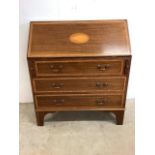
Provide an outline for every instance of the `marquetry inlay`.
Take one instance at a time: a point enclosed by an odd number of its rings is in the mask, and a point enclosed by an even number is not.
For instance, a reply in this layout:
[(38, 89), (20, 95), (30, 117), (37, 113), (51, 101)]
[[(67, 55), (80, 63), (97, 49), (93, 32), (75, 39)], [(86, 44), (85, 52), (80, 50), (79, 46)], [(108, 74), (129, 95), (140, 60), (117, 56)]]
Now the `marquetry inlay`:
[(73, 33), (75, 34), (71, 34), (69, 38), (72, 43), (79, 44), (83, 44), (88, 42), (90, 38), (89, 35), (88, 35), (84, 33)]

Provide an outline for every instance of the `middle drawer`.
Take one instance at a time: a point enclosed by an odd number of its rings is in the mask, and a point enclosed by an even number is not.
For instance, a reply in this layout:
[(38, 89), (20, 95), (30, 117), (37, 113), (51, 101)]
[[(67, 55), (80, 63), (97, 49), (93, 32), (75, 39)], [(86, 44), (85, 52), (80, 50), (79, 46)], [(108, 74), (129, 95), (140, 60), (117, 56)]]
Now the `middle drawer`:
[(122, 76), (120, 77), (90, 77), (72, 78), (37, 78), (33, 79), (33, 88), (35, 93), (48, 92), (82, 92), (101, 91), (124, 91), (126, 78)]

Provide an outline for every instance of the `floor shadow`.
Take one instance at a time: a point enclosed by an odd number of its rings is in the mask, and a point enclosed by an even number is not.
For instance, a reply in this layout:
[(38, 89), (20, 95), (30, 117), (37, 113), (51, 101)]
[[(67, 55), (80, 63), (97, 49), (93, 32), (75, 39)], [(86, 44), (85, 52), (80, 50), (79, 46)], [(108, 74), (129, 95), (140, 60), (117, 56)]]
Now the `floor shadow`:
[(73, 112), (59, 112), (46, 114), (45, 118), (43, 119), (47, 122), (50, 121), (108, 121), (113, 122), (115, 121), (115, 117), (112, 113), (108, 112), (100, 112), (84, 111), (77, 112), (71, 111)]

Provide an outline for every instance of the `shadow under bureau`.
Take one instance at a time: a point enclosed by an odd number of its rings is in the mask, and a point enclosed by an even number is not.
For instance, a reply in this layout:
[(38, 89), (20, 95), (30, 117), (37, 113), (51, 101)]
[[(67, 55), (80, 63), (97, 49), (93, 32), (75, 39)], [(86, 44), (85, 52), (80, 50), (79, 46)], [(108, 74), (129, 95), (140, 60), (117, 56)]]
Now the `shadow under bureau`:
[(34, 105), (36, 114), (37, 124), (42, 127), (44, 120), (44, 116), (48, 113), (52, 112), (65, 111), (108, 111), (114, 113), (116, 117), (116, 121), (119, 125), (123, 124), (123, 120), (125, 108), (126, 97), (130, 66), (131, 60), (130, 44), (129, 40), (128, 29), (126, 20), (95, 20), (93, 21), (45, 21), (39, 22), (35, 21), (30, 23), (29, 41), (28, 50), (28, 63), (33, 93)]

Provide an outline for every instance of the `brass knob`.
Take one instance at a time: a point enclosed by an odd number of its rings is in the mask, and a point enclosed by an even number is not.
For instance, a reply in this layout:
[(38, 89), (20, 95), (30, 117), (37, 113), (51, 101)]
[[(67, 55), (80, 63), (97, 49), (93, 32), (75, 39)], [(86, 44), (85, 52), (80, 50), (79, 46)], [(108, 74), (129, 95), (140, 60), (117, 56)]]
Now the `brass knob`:
[(96, 83), (96, 87), (101, 88), (102, 87), (102, 83), (98, 82)]
[(65, 85), (62, 83), (57, 83), (59, 84), (53, 83), (52, 82), (52, 87), (58, 89), (63, 87)]
[(55, 103), (57, 103), (57, 100), (55, 99), (52, 101)]
[(97, 68), (98, 70), (103, 71), (107, 70), (110, 66), (109, 64), (101, 64), (103, 65), (99, 64), (98, 63)]
[(54, 71), (56, 73), (61, 71), (63, 67), (63, 65), (53, 65), (53, 64), (49, 66), (53, 73)]
[(60, 101), (61, 103), (65, 103), (63, 102), (66, 100), (62, 99)]
[(101, 88), (109, 86), (108, 85), (108, 83), (105, 83), (97, 82), (96, 85), (97, 88)]
[(105, 102), (104, 99), (96, 99), (97, 106), (98, 105), (104, 105)]
[(53, 102), (57, 104), (61, 104), (65, 102), (65, 100), (63, 99), (54, 99)]

